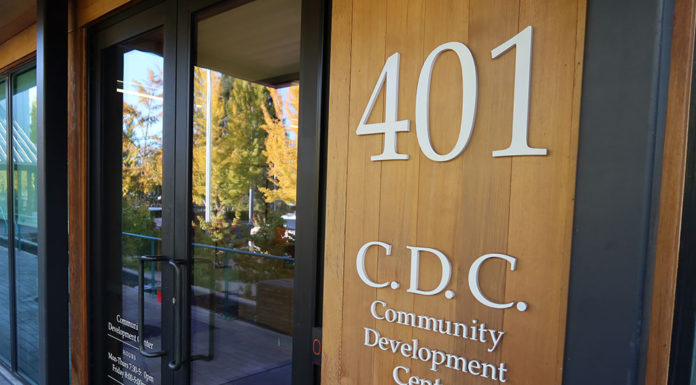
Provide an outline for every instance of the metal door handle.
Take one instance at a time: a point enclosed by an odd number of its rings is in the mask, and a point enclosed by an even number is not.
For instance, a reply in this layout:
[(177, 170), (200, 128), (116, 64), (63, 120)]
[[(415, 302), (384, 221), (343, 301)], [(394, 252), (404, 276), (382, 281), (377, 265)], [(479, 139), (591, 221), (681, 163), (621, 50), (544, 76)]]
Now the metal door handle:
[(186, 263), (166, 256), (139, 256), (138, 294), (138, 347), (141, 354), (146, 357), (151, 358), (163, 356), (167, 353), (163, 350), (156, 352), (149, 352), (145, 350), (144, 341), (144, 327), (145, 323), (144, 304), (144, 265), (146, 261), (155, 262), (161, 262), (165, 261), (174, 268), (174, 293), (172, 297), (172, 304), (174, 307), (174, 345), (173, 360), (168, 363), (169, 368), (173, 370), (178, 370), (182, 365), (182, 330), (181, 326), (183, 313), (182, 304), (182, 270), (179, 265)]
[(155, 352), (147, 352), (144, 345), (144, 328), (145, 324), (144, 301), (144, 265), (146, 261), (154, 262), (170, 260), (169, 258), (164, 256), (157, 256), (148, 255), (137, 257), (139, 261), (138, 288), (138, 348), (141, 354), (145, 357), (151, 358), (163, 356), (166, 353), (162, 350)]
[(182, 287), (181, 268), (179, 267), (179, 263), (185, 263), (174, 259), (169, 259), (168, 262), (175, 270), (175, 277), (174, 294), (172, 298), (172, 304), (175, 306), (174, 313), (174, 359), (168, 363), (169, 368), (173, 370), (178, 370), (182, 364), (182, 351), (181, 347), (182, 343), (182, 328), (181, 330), (182, 316)]

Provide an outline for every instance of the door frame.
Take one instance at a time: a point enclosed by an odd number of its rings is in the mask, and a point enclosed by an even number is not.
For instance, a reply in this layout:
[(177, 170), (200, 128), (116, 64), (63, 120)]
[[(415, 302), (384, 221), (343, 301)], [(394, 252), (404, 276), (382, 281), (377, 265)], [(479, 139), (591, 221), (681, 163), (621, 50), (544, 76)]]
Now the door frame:
[[(103, 124), (100, 50), (160, 25), (164, 25), (165, 76), (165, 89), (164, 116), (175, 116), (173, 124), (163, 124), (163, 148), (171, 148), (169, 156), (163, 155), (163, 170), (173, 170), (163, 175), (163, 207), (162, 254), (189, 261), (191, 255), (191, 206), (192, 112), (191, 93), (193, 78), (194, 14), (220, 3), (227, 7), (245, 4), (248, 0), (163, 0), (141, 2), (87, 29), (88, 148), (87, 235), (88, 259), (87, 298), (89, 326), (89, 357), (95, 357), (88, 363), (90, 383), (100, 381), (105, 350), (100, 341), (105, 321), (105, 308), (100, 301), (104, 293), (100, 278), (104, 271), (103, 256), (109, 247), (107, 234), (113, 231), (113, 224), (104, 223), (110, 209), (103, 204), (116, 192), (106, 183), (105, 172), (118, 165), (109, 164), (104, 160), (105, 139)], [(324, 201), (328, 91), (328, 70), (331, 0), (302, 0), (299, 138), (298, 143), (298, 197), (296, 211), (298, 216), (295, 246), (297, 254), (311, 257), (297, 259), (295, 265), (292, 383), (300, 385), (320, 384), (320, 351), (312, 353), (317, 343), (321, 346), (321, 315), (323, 276)], [(186, 383), (190, 377), (188, 364), (179, 369), (185, 371), (177, 382), (165, 374), (162, 379), (163, 383)], [(185, 331), (181, 346), (184, 357), (190, 357), (189, 335)], [(192, 269), (187, 269), (182, 281), (183, 287), (190, 287)], [(170, 354), (172, 337), (163, 335), (163, 349)], [(184, 309), (189, 309), (190, 292), (182, 298)], [(162, 290), (165, 298), (172, 296), (172, 288), (166, 285)], [(190, 330), (190, 316), (184, 316), (183, 330)], [(162, 331), (172, 329), (166, 322), (169, 317), (163, 317)], [(173, 215), (175, 206), (188, 208)], [(168, 92), (167, 84), (174, 85), (175, 92)], [(166, 234), (186, 235), (167, 238)]]
[[(102, 81), (105, 74), (102, 67), (102, 53), (104, 49), (162, 26), (164, 38), (164, 91), (165, 97), (162, 116), (172, 116), (175, 101), (173, 96), (175, 49), (169, 36), (175, 36), (175, 10), (166, 2), (146, 1), (88, 30), (87, 59), (89, 71), (87, 75), (88, 103), (87, 113), (88, 129), (88, 149), (87, 234), (88, 260), (87, 296), (89, 369), (90, 383), (100, 383), (102, 376), (106, 371), (104, 359), (106, 350), (101, 337), (107, 320), (106, 307), (102, 302), (105, 292), (102, 284), (105, 280), (104, 276), (108, 270), (107, 256), (121, 248), (108, 235), (120, 231), (120, 207), (107, 206), (105, 202), (120, 201), (120, 179), (116, 185), (117, 178), (104, 177), (115, 173), (120, 175), (120, 148), (107, 144), (120, 141), (121, 130), (107, 130), (115, 124), (108, 125), (105, 117), (109, 113), (102, 107), (109, 104), (103, 92)], [(172, 199), (164, 194), (172, 192), (173, 180), (163, 179), (163, 220), (161, 252), (165, 255), (172, 255), (171, 229), (173, 206)], [(163, 360), (170, 359), (172, 336), (164, 334), (172, 328), (167, 322), (172, 317), (162, 316), (162, 349), (169, 353)], [(171, 147), (173, 124), (163, 121), (163, 147)], [(173, 154), (163, 154), (163, 171), (172, 161)], [(164, 298), (170, 298), (172, 287), (166, 286), (162, 289)], [(162, 383), (172, 383), (172, 378), (167, 378), (169, 371), (163, 371)], [(162, 276), (169, 282), (171, 277)]]

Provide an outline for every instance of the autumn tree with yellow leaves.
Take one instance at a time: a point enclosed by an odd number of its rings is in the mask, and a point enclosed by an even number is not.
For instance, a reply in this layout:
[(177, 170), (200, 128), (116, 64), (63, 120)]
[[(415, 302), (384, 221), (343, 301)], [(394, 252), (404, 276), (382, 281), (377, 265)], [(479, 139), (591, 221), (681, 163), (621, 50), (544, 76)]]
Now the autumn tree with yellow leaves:
[(266, 202), (282, 201), (289, 205), (294, 205), (296, 201), (297, 179), (297, 147), (299, 100), (299, 86), (295, 85), (288, 88), (286, 92), (287, 102), (284, 101), (277, 89), (269, 89), (274, 104), (277, 117), (272, 116), (267, 110), (264, 115), (266, 123), (263, 127), (267, 134), (264, 153), (268, 164), (268, 180), (273, 184), (273, 188), (260, 187), (259, 189), (265, 196)]

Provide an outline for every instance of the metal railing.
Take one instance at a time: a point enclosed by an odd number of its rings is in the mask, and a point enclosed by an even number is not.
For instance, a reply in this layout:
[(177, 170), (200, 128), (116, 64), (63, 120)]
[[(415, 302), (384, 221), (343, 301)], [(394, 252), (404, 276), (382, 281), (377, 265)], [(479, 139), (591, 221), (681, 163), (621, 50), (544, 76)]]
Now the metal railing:
[[(294, 258), (290, 257), (272, 255), (254, 252), (245, 250), (228, 248), (205, 244), (197, 243), (192, 243), (192, 246), (216, 250), (217, 251), (223, 251), (227, 253), (239, 254), (274, 259), (288, 261), (294, 261)], [(144, 235), (125, 232), (122, 232), (122, 234), (128, 236), (136, 238), (151, 240), (151, 254), (154, 255), (155, 253), (155, 241), (161, 241), (162, 239), (158, 237)]]
[[(230, 278), (229, 270), (235, 266), (229, 266), (229, 258), (230, 254), (236, 254), (266, 258), (291, 262), (294, 262), (294, 258), (290, 257), (273, 255), (254, 252), (245, 250), (221, 247), (212, 245), (197, 243), (192, 243), (192, 246), (224, 252), (224, 266), (214, 266), (218, 269), (224, 269), (224, 308), (226, 314), (229, 308), (229, 286)], [(163, 240), (159, 237), (145, 235), (126, 232), (122, 232), (122, 235), (134, 238), (150, 240), (150, 255), (156, 255), (156, 242), (160, 242)], [(156, 284), (155, 271), (155, 266), (156, 262), (150, 262), (150, 277), (152, 289), (151, 293), (152, 297), (156, 295), (154, 289)]]

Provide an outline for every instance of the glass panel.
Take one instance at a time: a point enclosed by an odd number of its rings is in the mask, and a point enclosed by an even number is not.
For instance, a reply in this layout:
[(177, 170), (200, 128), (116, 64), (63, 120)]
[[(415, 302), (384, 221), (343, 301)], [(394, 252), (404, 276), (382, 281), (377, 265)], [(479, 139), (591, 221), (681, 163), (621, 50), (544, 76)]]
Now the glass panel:
[(12, 147), (14, 184), (13, 189), (13, 198), (15, 243), (17, 327), (17, 339), (18, 371), (34, 382), (38, 381), (39, 364), (38, 359), (38, 268), (37, 245), (37, 167), (36, 70), (32, 69), (14, 77), (12, 101), (13, 132)]
[(105, 125), (109, 130), (121, 126), (120, 145), (120, 201), (116, 203), (120, 208), (120, 232), (112, 235), (121, 239), (119, 254), (111, 254), (109, 258), (117, 258), (106, 262), (113, 271), (107, 278), (109, 307), (105, 334), (107, 351), (105, 381), (111, 384), (159, 384), (161, 380), (160, 371), (161, 358), (147, 358), (140, 354), (138, 347), (138, 328), (143, 328), (144, 344), (147, 351), (154, 352), (161, 350), (162, 272), (162, 262), (147, 262), (145, 266), (144, 300), (145, 325), (138, 325), (138, 282), (139, 256), (160, 254), (162, 217), (161, 196), (162, 192), (163, 58), (162, 50), (163, 32), (159, 29), (117, 46), (117, 58), (106, 62), (116, 79), (109, 79), (110, 93), (105, 100), (120, 104), (120, 112), (113, 116), (119, 123), (111, 122)]
[(7, 108), (6, 81), (0, 81), (0, 358), (8, 364), (11, 360), (10, 307), (9, 261), (8, 248), (8, 215), (7, 198), (8, 194), (7, 173)]
[(293, 303), (295, 256), (294, 250), (299, 90), (300, 0), (258, 0), (198, 21), (197, 28), (197, 64), (194, 69), (192, 193), (193, 201), (193, 254), (194, 258), (191, 343), (193, 356), (191, 378), (193, 384), (291, 384)]

